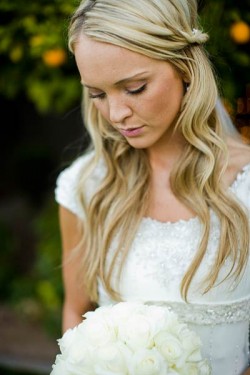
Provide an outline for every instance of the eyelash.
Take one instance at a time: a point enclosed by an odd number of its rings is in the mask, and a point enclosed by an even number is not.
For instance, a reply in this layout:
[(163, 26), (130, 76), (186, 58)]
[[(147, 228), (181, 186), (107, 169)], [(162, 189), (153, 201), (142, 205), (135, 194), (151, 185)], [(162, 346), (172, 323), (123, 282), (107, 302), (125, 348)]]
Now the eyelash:
[[(126, 93), (129, 95), (137, 95), (145, 91), (147, 86), (146, 84), (145, 84), (138, 88), (139, 89), (128, 91), (130, 90), (126, 90)], [(94, 95), (90, 93), (89, 94), (89, 98), (92, 99), (99, 99), (101, 100), (105, 98), (105, 93), (98, 94)]]

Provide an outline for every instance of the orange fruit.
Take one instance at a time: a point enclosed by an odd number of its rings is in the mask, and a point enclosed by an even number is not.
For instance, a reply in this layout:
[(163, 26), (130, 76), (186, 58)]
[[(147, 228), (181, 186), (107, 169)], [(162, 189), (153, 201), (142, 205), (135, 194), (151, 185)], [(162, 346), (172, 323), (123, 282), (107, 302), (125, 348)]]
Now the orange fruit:
[(236, 43), (241, 44), (248, 43), (246, 42), (250, 41), (250, 28), (248, 24), (246, 22), (242, 21), (237, 21), (233, 23), (230, 28), (230, 35), (231, 37)]
[(43, 60), (45, 64), (51, 67), (57, 67), (63, 65), (65, 62), (67, 57), (66, 54), (65, 50), (59, 48), (57, 49), (53, 49), (45, 51), (42, 56)]

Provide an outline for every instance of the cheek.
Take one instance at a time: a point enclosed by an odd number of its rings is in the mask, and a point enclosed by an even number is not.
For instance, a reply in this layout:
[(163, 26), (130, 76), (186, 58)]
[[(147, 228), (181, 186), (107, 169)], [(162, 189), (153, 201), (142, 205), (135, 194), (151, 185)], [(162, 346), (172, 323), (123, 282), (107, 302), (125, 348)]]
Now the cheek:
[(163, 116), (174, 117), (176, 116), (180, 109), (183, 96), (183, 86), (181, 81), (179, 81), (170, 83), (168, 82), (160, 87), (152, 96), (152, 97), (148, 99), (147, 107), (148, 113), (151, 113), (158, 117), (158, 118)]
[(96, 108), (107, 121), (109, 121), (109, 112), (107, 104), (103, 101), (103, 102), (99, 100), (97, 101), (98, 100), (94, 101), (94, 105)]

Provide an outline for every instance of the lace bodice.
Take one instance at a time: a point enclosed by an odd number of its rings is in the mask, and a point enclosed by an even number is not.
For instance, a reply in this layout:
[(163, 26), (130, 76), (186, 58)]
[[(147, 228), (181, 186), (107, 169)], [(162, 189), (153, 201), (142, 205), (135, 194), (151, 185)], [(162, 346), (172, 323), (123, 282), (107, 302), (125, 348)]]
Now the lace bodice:
[[(202, 263), (197, 272), (191, 285), (189, 296), (189, 303), (184, 302), (180, 293), (180, 284), (183, 276), (195, 254), (199, 243), (202, 229), (200, 222), (197, 217), (187, 220), (180, 220), (174, 223), (168, 222), (164, 223), (148, 218), (143, 218), (136, 234), (119, 281), (115, 272), (112, 280), (113, 286), (119, 285), (119, 290), (124, 300), (133, 300), (161, 304), (173, 310), (199, 334), (203, 342), (203, 353), (211, 362), (213, 370), (212, 375), (240, 375), (247, 366), (248, 358), (248, 331), (250, 316), (250, 265), (249, 263), (238, 285), (230, 279), (220, 284), (204, 295), (201, 291), (201, 284), (209, 269), (214, 263), (220, 232), (220, 224), (215, 214), (210, 211), (211, 227), (207, 251)], [(82, 170), (90, 159), (91, 155), (87, 155), (79, 158), (59, 175), (55, 192), (57, 202), (81, 217), (87, 215), (82, 211), (76, 197), (76, 190), (77, 182)], [(250, 212), (250, 164), (245, 166), (229, 188)], [(99, 184), (105, 173), (105, 167), (103, 163), (99, 163), (89, 180), (86, 189), (86, 196), (88, 200)], [(99, 305), (114, 303), (99, 281)], [(229, 259), (220, 272), (218, 282), (223, 279), (230, 267)], [(117, 244), (117, 238), (115, 238), (109, 252), (108, 263)]]

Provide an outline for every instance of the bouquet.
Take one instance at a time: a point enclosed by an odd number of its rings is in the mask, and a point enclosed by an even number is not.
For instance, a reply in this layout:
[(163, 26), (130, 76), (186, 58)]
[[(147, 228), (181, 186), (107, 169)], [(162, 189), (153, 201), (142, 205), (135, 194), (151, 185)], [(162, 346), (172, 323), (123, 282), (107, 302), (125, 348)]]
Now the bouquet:
[(188, 375), (210, 375), (211, 371), (206, 360), (202, 359), (201, 352), (201, 342), (198, 336), (185, 324), (180, 322), (175, 314), (163, 307), (130, 302), (121, 302), (114, 305), (100, 307), (82, 316), (86, 319), (75, 328), (67, 330), (58, 341), (61, 353), (57, 355), (53, 365), (51, 375)]

